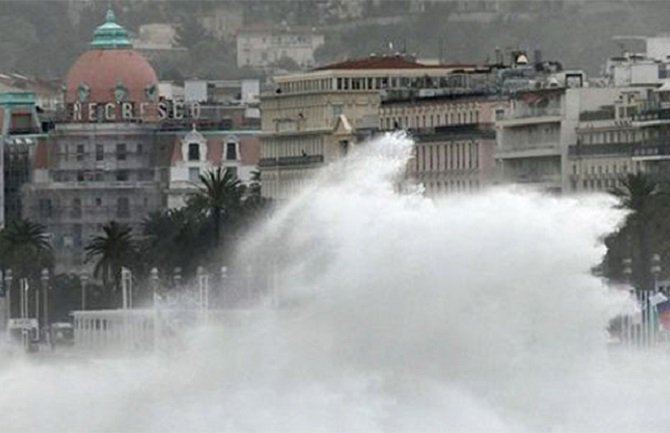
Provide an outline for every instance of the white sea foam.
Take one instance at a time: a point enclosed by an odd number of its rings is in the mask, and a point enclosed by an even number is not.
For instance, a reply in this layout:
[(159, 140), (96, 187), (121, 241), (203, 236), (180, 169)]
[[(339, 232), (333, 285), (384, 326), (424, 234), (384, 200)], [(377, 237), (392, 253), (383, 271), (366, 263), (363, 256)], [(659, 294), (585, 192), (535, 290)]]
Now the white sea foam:
[(257, 307), (241, 325), (194, 330), (187, 349), (169, 355), (138, 359), (45, 362), (17, 361), (0, 366), (1, 431), (327, 431), (491, 431), (514, 432), (557, 431), (665, 431), (670, 423), (664, 400), (670, 385), (669, 364), (663, 355), (607, 351), (607, 321), (630, 304), (625, 297), (607, 289), (590, 271), (605, 253), (600, 237), (614, 228), (622, 216), (605, 197), (557, 198), (523, 190), (502, 188), (468, 196), (451, 196), (434, 202), (412, 193), (398, 193), (397, 180), (411, 154), (411, 140), (403, 135), (389, 135), (371, 142), (347, 160), (328, 169), (249, 239), (241, 257), (278, 256), (277, 294), (281, 308)]

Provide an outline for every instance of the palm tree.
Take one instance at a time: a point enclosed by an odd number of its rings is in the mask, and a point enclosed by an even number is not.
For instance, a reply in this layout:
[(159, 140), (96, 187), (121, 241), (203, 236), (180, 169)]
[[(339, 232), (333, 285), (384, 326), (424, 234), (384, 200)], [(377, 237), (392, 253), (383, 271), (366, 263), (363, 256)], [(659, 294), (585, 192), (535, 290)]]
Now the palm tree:
[(86, 253), (86, 262), (97, 260), (94, 270), (94, 277), (101, 278), (106, 288), (110, 282), (113, 282), (113, 289), (118, 293), (120, 289), (122, 267), (132, 267), (135, 262), (136, 256), (136, 251), (135, 242), (132, 236), (132, 229), (126, 225), (112, 221), (102, 227), (103, 234), (93, 237), (85, 249)]
[(620, 186), (616, 187), (610, 191), (618, 200), (618, 208), (630, 211), (624, 225), (630, 228), (636, 239), (639, 260), (636, 261), (634, 268), (634, 280), (640, 288), (649, 288), (653, 284), (650, 270), (651, 264), (651, 258), (649, 232), (649, 226), (656, 212), (660, 207), (660, 193), (659, 184), (647, 174), (640, 172), (632, 174), (627, 174), (620, 182)]
[(0, 233), (0, 254), (5, 268), (13, 270), (15, 277), (20, 278), (36, 277), (43, 268), (50, 268), (53, 264), (53, 250), (44, 226), (26, 219), (20, 219), (10, 222)]
[(175, 267), (180, 266), (186, 273), (195, 268), (204, 254), (203, 246), (208, 235), (203, 229), (204, 225), (201, 214), (197, 213), (187, 207), (179, 209), (173, 209), (163, 212), (153, 212), (143, 222), (143, 237), (141, 245), (142, 255), (150, 266), (159, 268), (163, 274), (172, 272)]
[(231, 221), (237, 216), (242, 204), (242, 200), (245, 190), (244, 186), (237, 177), (228, 170), (219, 167), (216, 169), (200, 175), (200, 183), (199, 191), (191, 196), (188, 203), (189, 207), (206, 215), (211, 219), (214, 230), (214, 244), (218, 245), (221, 238), (221, 227), (224, 220)]

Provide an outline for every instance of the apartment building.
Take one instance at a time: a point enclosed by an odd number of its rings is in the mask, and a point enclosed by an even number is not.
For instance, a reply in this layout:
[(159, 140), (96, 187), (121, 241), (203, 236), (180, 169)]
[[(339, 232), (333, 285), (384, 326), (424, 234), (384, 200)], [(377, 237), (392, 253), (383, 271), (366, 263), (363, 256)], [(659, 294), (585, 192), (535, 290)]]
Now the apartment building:
[(567, 176), (569, 180), (569, 190), (573, 192), (604, 192), (616, 187), (626, 174), (636, 172), (649, 172), (665, 176), (670, 168), (670, 83), (656, 86), (621, 89), (619, 97), (610, 104), (602, 106), (593, 111), (585, 111), (580, 114), (580, 122), (576, 132), (576, 142), (569, 146), (569, 166)]

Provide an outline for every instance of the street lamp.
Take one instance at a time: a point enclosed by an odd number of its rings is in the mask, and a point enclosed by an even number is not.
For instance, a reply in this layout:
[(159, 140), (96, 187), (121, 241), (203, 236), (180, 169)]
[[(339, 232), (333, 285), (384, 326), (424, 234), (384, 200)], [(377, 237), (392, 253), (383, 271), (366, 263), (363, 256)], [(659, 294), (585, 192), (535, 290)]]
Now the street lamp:
[(50, 331), (48, 301), (48, 291), (50, 275), (48, 269), (44, 268), (41, 272), (41, 280), (43, 292), (43, 300), (44, 298), (43, 307), (43, 321), (44, 319), (43, 327), (45, 335), (45, 339), (46, 343), (50, 343)]
[(656, 290), (657, 288), (657, 283), (661, 270), (661, 259), (659, 254), (653, 254), (651, 261), (651, 268), (650, 270), (653, 277), (653, 286), (652, 290)]
[(181, 267), (175, 267), (173, 273), (173, 279), (175, 287), (176, 288), (177, 288), (181, 285), (181, 281), (182, 277), (181, 274), (182, 270)]
[(88, 275), (84, 273), (80, 276), (81, 292), (81, 309), (82, 311), (86, 310), (86, 291), (88, 280)]
[(622, 258), (623, 272), (624, 276), (627, 283), (630, 284), (632, 283), (631, 279), (632, 275), (632, 259), (630, 258), (624, 258), (623, 260)]
[(151, 269), (150, 274), (150, 282), (152, 290), (153, 298), (153, 302), (155, 309), (158, 305), (158, 294), (159, 274), (158, 269), (154, 267), (154, 268)]
[(8, 322), (11, 318), (12, 311), (11, 306), (11, 289), (13, 277), (12, 271), (13, 270), (9, 269), (5, 271), (4, 280), (6, 291), (7, 316)]

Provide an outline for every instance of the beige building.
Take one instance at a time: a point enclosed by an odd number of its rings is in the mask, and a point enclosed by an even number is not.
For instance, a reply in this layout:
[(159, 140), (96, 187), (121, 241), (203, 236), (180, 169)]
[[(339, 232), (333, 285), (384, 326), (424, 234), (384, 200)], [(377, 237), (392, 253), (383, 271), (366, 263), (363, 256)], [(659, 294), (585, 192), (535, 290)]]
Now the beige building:
[(423, 186), (427, 195), (434, 196), (449, 192), (475, 191), (492, 183), (495, 175), (495, 120), (496, 112), (504, 112), (508, 105), (506, 101), (493, 94), (473, 92), (469, 94), (453, 95), (449, 94), (420, 98), (396, 99), (384, 101), (380, 110), (380, 122), (384, 130), (391, 130), (400, 128), (411, 130), (416, 143), (414, 157), (408, 168), (408, 177)]
[(472, 66), (425, 65), (397, 56), (387, 57), (373, 57), (345, 62), (324, 67), (306, 73), (275, 77), (276, 88), (274, 92), (261, 95), (262, 142), (260, 164), (263, 183), (263, 194), (268, 197), (284, 199), (296, 193), (316, 169), (347, 154), (350, 148), (361, 138), (380, 128), (379, 117), (382, 98), (426, 88), (436, 88), (445, 84), (449, 75), (455, 71)]

